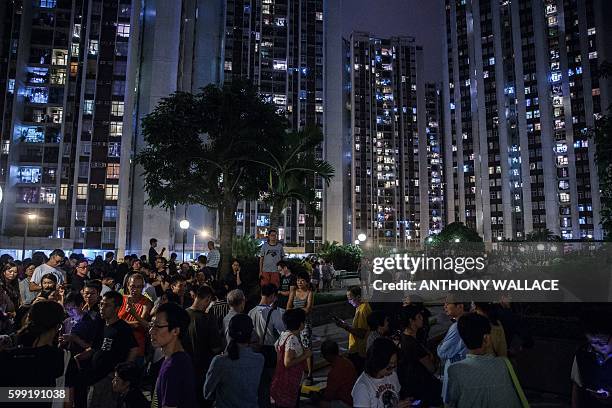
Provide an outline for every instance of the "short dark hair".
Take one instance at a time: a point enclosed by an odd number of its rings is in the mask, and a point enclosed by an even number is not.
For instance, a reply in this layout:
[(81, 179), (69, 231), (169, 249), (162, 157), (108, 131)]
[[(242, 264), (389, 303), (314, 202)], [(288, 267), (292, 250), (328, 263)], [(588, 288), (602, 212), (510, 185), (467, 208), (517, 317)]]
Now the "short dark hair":
[(268, 231), (268, 235), (272, 233), (273, 233), (273, 232), (278, 234), (278, 231), (276, 229), (272, 228), (271, 227)]
[(130, 383), (130, 388), (137, 388), (141, 376), (139, 369), (134, 362), (123, 362), (118, 364), (115, 368), (115, 372), (118, 377), (122, 380)]
[(58, 279), (56, 275), (52, 273), (48, 273), (44, 275), (43, 275), (41, 279), (41, 284), (42, 282), (42, 280), (47, 279), (51, 280), (56, 284), (58, 283)]
[(321, 347), (321, 353), (325, 359), (325, 357), (334, 356), (338, 356), (339, 354), (339, 349), (338, 345), (335, 341), (331, 340), (326, 340), (321, 343), (320, 349)]
[(468, 349), (477, 349), (482, 347), (484, 335), (491, 333), (491, 326), (487, 317), (474, 313), (467, 313), (460, 317), (457, 324), (458, 331), (461, 338)]
[(105, 258), (110, 258), (115, 256), (115, 253), (112, 251), (110, 251), (105, 254)]
[(178, 295), (174, 293), (171, 289), (166, 289), (160, 297), (162, 296), (166, 296), (168, 302), (177, 303), (177, 305), (180, 301), (180, 299)]
[(286, 310), (283, 315), (282, 319), (287, 329), (291, 331), (299, 329), (302, 323), (304, 323), (306, 319), (305, 311), (301, 308)]
[(309, 283), (310, 279), (310, 275), (305, 271), (301, 271), (297, 273), (297, 277), (296, 280), (298, 279), (302, 279)]
[(381, 310), (374, 310), (368, 315), (367, 319), (367, 323), (370, 329), (370, 330), (374, 331), (378, 329), (378, 327), (384, 326), (387, 316), (385, 312)]
[(123, 302), (123, 295), (116, 291), (110, 290), (112, 291), (108, 291), (102, 296), (104, 300), (105, 299), (112, 299), (115, 307), (121, 307)]
[(289, 266), (287, 262), (283, 260), (281, 260), (277, 262), (277, 266), (282, 267), (280, 268), (285, 268), (285, 267), (289, 268)]
[(367, 355), (364, 370), (369, 376), (373, 377), (377, 375), (379, 371), (387, 367), (392, 356), (398, 354), (398, 349), (394, 342), (390, 339), (385, 337), (380, 337), (375, 340), (367, 351)]
[(196, 287), (194, 291), (196, 298), (202, 299), (211, 298), (213, 295), (213, 291), (210, 287), (206, 285), (201, 285), (203, 286)]
[(87, 288), (94, 289), (100, 294), (102, 287), (101, 289), (101, 284), (96, 280), (91, 280), (86, 282), (83, 288), (85, 289)]
[(362, 295), (362, 291), (360, 286), (356, 286), (356, 285), (348, 288), (347, 291), (348, 292), (354, 297), (361, 297)]
[(212, 245), (214, 249), (215, 243), (214, 241), (208, 241), (207, 244), (209, 247)]
[(50, 258), (54, 256), (61, 256), (63, 259), (65, 256), (65, 254), (63, 250), (61, 249), (55, 249), (50, 253), (49, 258)]
[(84, 303), (84, 299), (82, 295), (80, 293), (76, 292), (69, 292), (64, 300), (64, 306), (71, 303), (75, 305), (76, 306), (82, 306)]
[(157, 239), (155, 238), (151, 238), (150, 241), (150, 245), (154, 244), (152, 243), (157, 243)]
[(267, 297), (277, 294), (278, 290), (277, 286), (271, 283), (270, 283), (261, 287), (261, 295)]
[(228, 290), (227, 289), (225, 285), (222, 281), (213, 281), (212, 284), (212, 288), (217, 299), (217, 300), (224, 299), (226, 298)]
[(170, 281), (170, 285), (173, 286), (177, 283), (184, 282), (186, 282), (185, 278), (181, 275), (177, 274), (178, 275), (173, 276)]
[(179, 255), (175, 252), (172, 252), (170, 256), (171, 259), (176, 259), (178, 256)]
[(161, 305), (157, 310), (156, 314), (165, 313), (168, 326), (167, 328), (169, 332), (175, 328), (179, 328), (179, 340), (182, 340), (187, 334), (187, 330), (190, 323), (190, 318), (188, 313), (181, 307), (178, 304), (169, 302)]
[(400, 321), (403, 328), (410, 327), (410, 320), (415, 320), (418, 314), (422, 313), (423, 308), (418, 306), (414, 304), (411, 304), (406, 306), (402, 307), (400, 314)]

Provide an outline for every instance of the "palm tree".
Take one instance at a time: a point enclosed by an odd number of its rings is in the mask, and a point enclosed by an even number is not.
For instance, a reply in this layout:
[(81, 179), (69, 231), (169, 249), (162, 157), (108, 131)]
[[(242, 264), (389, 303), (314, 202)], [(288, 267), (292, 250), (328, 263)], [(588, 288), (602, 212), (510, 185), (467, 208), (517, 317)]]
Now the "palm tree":
[(323, 135), (317, 127), (308, 127), (301, 131), (285, 133), (282, 142), (271, 146), (262, 147), (267, 154), (260, 160), (253, 160), (269, 169), (269, 180), (267, 188), (263, 195), (264, 200), (271, 204), (270, 226), (275, 227), (280, 226), (282, 212), (287, 208), (290, 200), (298, 200), (305, 204), (308, 213), (318, 216), (320, 212), (317, 208), (317, 203), (321, 201), (316, 197), (313, 180), (315, 175), (321, 177), (328, 186), (334, 175), (334, 167), (324, 160), (316, 158), (315, 149), (323, 140)]
[(548, 229), (544, 228), (546, 229), (536, 230), (526, 235), (525, 240), (531, 242), (552, 242), (561, 241), (561, 238)]

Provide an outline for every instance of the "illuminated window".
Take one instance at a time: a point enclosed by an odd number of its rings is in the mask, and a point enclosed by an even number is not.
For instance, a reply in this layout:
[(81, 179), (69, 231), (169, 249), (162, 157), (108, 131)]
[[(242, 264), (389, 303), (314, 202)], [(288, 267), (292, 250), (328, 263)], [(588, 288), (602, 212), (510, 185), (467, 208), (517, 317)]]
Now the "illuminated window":
[(108, 184), (107, 186), (106, 184), (105, 195), (105, 199), (108, 200), (118, 200), (118, 198), (119, 186), (115, 184)]
[(73, 37), (78, 38), (80, 38), (81, 34), (81, 24), (74, 24), (73, 29)]
[(87, 183), (79, 183), (77, 186), (77, 199), (87, 199), (88, 185)]
[(225, 61), (224, 64), (224, 69), (227, 71), (231, 71), (232, 69), (232, 61)]
[(116, 163), (109, 163), (107, 166), (106, 177), (109, 179), (119, 179), (119, 176), (120, 164)]
[(70, 65), (70, 73), (71, 77), (76, 77), (76, 76), (78, 72), (78, 63), (76, 62), (71, 62)]
[(592, 51), (594, 52), (589, 52), (589, 59), (594, 59), (598, 58), (597, 51)]
[(109, 133), (110, 136), (115, 137), (121, 137), (122, 135), (122, 129), (123, 123), (121, 122), (110, 122)]
[(83, 109), (83, 114), (86, 115), (92, 115), (93, 113), (94, 101), (92, 100), (84, 100)]
[(124, 113), (124, 102), (120, 101), (112, 101), (111, 111), (111, 115), (116, 116), (120, 116), (122, 117)]
[(120, 36), (118, 37), (129, 38), (130, 30), (130, 25), (128, 24), (118, 24), (117, 27), (117, 35)]
[(315, 17), (316, 15), (316, 20), (322, 21), (323, 19), (323, 13), (321, 12), (316, 12)]
[(102, 227), (102, 243), (108, 244), (110, 243), (114, 243), (116, 234), (116, 227)]
[(118, 215), (118, 211), (117, 206), (105, 206), (104, 211), (104, 220), (107, 221), (111, 221), (116, 220), (116, 219)]
[(66, 69), (64, 68), (54, 68), (51, 70), (51, 74), (50, 78), (51, 84), (54, 84), (61, 85), (65, 84), (66, 78)]
[(56, 4), (56, 0), (40, 0), (34, 4), (37, 5), (42, 8), (55, 8)]
[(120, 157), (120, 143), (116, 142), (112, 142), (108, 144), (108, 156), (111, 157)]
[(99, 51), (99, 41), (97, 40), (91, 39), (89, 42), (89, 46), (88, 51), (90, 55), (97, 55)]
[(570, 201), (570, 194), (568, 193), (559, 193), (559, 198), (560, 202), (565, 203), (571, 202)]
[(60, 187), (60, 200), (67, 200), (68, 196), (68, 185), (66, 184), (61, 184)]
[(286, 60), (274, 60), (273, 63), (273, 69), (275, 70), (279, 70), (286, 71), (287, 67), (287, 65)]
[(595, 35), (596, 33), (596, 28), (592, 27), (594, 28), (588, 28), (588, 31), (587, 32), (589, 36), (591, 35)]

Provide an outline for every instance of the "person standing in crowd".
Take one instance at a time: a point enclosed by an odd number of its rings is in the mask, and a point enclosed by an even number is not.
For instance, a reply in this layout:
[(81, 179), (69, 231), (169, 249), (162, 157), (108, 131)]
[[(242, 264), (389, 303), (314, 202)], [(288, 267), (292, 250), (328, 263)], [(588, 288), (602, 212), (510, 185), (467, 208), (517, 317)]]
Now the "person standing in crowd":
[(286, 329), (280, 336), (275, 345), (277, 357), (276, 369), (273, 376), (270, 393), (270, 397), (274, 402), (277, 408), (288, 408), (296, 406), (299, 400), (300, 392), (300, 387), (306, 362), (312, 355), (312, 350), (304, 346), (300, 339), (300, 333), (304, 328), (306, 318), (306, 314), (302, 308), (288, 310), (284, 313), (283, 319)]
[(352, 392), (353, 407), (358, 408), (406, 408), (411, 406), (411, 399), (400, 400), (400, 385), (396, 371), (398, 358), (398, 350), (393, 341), (387, 338), (377, 338), (368, 351), (364, 371), (359, 377), (354, 385)]
[(258, 396), (259, 406), (263, 408), (270, 407), (270, 386), (276, 365), (276, 355), (275, 344), (279, 334), (285, 330), (285, 325), (282, 318), (283, 314), (283, 309), (276, 308), (274, 305), (276, 301), (277, 287), (272, 283), (264, 285), (261, 289), (261, 299), (259, 305), (250, 310), (248, 314), (253, 322), (255, 331), (259, 340), (259, 348), (265, 359)]
[(229, 321), (227, 334), (229, 339), (225, 354), (214, 356), (207, 373), (204, 388), (204, 397), (209, 400), (216, 399), (216, 408), (232, 408), (236, 407), (257, 408), (258, 389), (264, 365), (264, 357), (259, 353), (254, 352), (249, 345), (253, 332), (253, 321), (245, 314), (236, 314)]
[(21, 303), (21, 299), (18, 278), (17, 279), (18, 271), (18, 266), (13, 262), (8, 261), (2, 268), (2, 274), (0, 277), (0, 290), (4, 290), (8, 296), (13, 306), (13, 310), (16, 311), (20, 307)]
[(226, 299), (227, 293), (227, 289), (224, 284), (220, 281), (216, 281), (211, 284), (214, 291), (214, 301), (210, 305), (207, 311), (210, 315), (215, 317), (217, 324), (218, 329), (222, 331), (224, 317), (226, 316), (230, 309), (230, 307)]
[(572, 389), (572, 408), (600, 408), (612, 406), (612, 319), (602, 318), (598, 315), (586, 314), (581, 318), (587, 342), (580, 346), (574, 357), (571, 371)]
[(19, 283), (19, 288), (21, 300), (21, 305), (27, 305), (31, 304), (36, 297), (37, 293), (30, 290), (29, 283), (33, 275), (35, 268), (35, 264), (29, 262), (24, 265), (24, 272), (25, 276)]
[(467, 349), (459, 334), (457, 326), (457, 320), (470, 309), (470, 303), (459, 303), (455, 301), (453, 296), (448, 296), (444, 305), (444, 309), (447, 315), (454, 321), (449, 328), (442, 342), (438, 345), (437, 352), (438, 356), (444, 363), (443, 378), (442, 397), (444, 402), (447, 403), (448, 368), (451, 364), (462, 360), (466, 357)]
[(367, 340), (366, 351), (370, 348), (374, 341), (378, 338), (382, 337), (386, 337), (389, 333), (389, 319), (385, 312), (381, 310), (375, 310), (368, 316), (367, 321), (370, 331)]
[(236, 259), (232, 259), (231, 266), (232, 271), (229, 275), (225, 277), (224, 281), (226, 286), (228, 290), (242, 289), (242, 279), (240, 275), (241, 269), (240, 262)]
[[(152, 397), (152, 407), (169, 407), (192, 408), (197, 407), (196, 396), (196, 387), (193, 374), (194, 370), (191, 358), (184, 350), (182, 342), (186, 335), (190, 320), (188, 313), (175, 303), (167, 303), (160, 306), (150, 326), (150, 334), (153, 347), (161, 347), (165, 357), (159, 372)], [(201, 389), (197, 392), (201, 393)]]
[(327, 263), (323, 258), (321, 261), (321, 268), (322, 290), (323, 292), (331, 290), (331, 285), (334, 275), (334, 271), (333, 267), (331, 263)]
[(84, 300), (81, 294), (77, 292), (69, 292), (64, 301), (64, 309), (67, 316), (63, 323), (62, 328), (60, 331), (59, 345), (76, 353), (83, 351), (83, 348), (79, 347), (79, 345), (70, 341), (72, 339), (71, 334), (74, 328), (80, 321), (85, 313), (82, 308), (84, 303)]
[(459, 408), (482, 407), (497, 407), (522, 408), (522, 404), (510, 374), (511, 366), (507, 366), (503, 359), (486, 353), (486, 344), (490, 342), (491, 327), (487, 317), (474, 313), (467, 313), (460, 316), (457, 323), (457, 330), (468, 351), (466, 358), (450, 365), (448, 369), (448, 393), (447, 402), (450, 406)]
[(442, 406), (441, 390), (443, 385), (435, 376), (437, 369), (437, 360), (424, 344), (419, 341), (418, 334), (423, 326), (422, 308), (413, 304), (403, 308), (400, 321), (403, 331), (400, 338), (400, 345), (398, 375), (401, 386), (401, 397), (409, 396), (422, 401), (424, 406)]
[[(300, 340), (302, 344), (306, 349), (310, 349), (312, 344), (312, 324), (310, 318), (314, 305), (314, 294), (308, 281), (309, 275), (305, 272), (300, 272), (297, 276), (297, 289), (290, 294), (287, 306), (287, 310), (294, 309), (302, 309), (306, 315), (304, 326), (300, 334)], [(313, 381), (312, 373), (313, 367), (313, 363), (312, 358), (307, 358), (307, 370), (306, 385), (312, 385)]]
[(44, 276), (50, 273), (56, 276), (56, 283), (62, 283), (66, 280), (63, 272), (56, 268), (64, 261), (65, 253), (60, 249), (54, 249), (51, 253), (47, 262), (42, 264), (35, 269), (30, 282), (30, 290), (33, 292), (40, 292), (42, 289), (41, 283), (43, 276)]
[(352, 326), (343, 321), (338, 320), (335, 324), (349, 333), (348, 356), (359, 374), (363, 369), (366, 355), (367, 341), (367, 337), (369, 333), (369, 328), (367, 320), (372, 311), (368, 302), (362, 300), (361, 286), (353, 286), (347, 290), (347, 297), (349, 304), (356, 309)]
[(78, 353), (92, 346), (98, 339), (102, 338), (104, 329), (104, 321), (100, 315), (99, 304), (100, 297), (99, 294), (99, 287), (95, 281), (88, 281), (82, 291), (84, 302), (82, 309), (82, 315), (79, 321), (74, 326), (70, 333), (63, 334), (63, 342), (68, 343), (68, 348)]
[(116, 366), (112, 384), (113, 391), (119, 396), (116, 407), (119, 408), (148, 408), (152, 405), (145, 397), (139, 387), (140, 371), (138, 367), (133, 362), (123, 362), (125, 363), (120, 363)]
[(330, 368), (327, 378), (326, 387), (320, 391), (320, 402), (319, 406), (322, 408), (346, 408), (353, 407), (353, 402), (351, 392), (357, 378), (357, 373), (352, 363), (345, 356), (340, 356), (338, 344), (331, 340), (325, 340), (321, 345), (321, 353), (324, 359), (330, 364)]
[(163, 256), (166, 248), (162, 248), (161, 252), (159, 254), (156, 249), (158, 242), (156, 238), (151, 238), (150, 241), (150, 247), (148, 253), (148, 260), (151, 266), (154, 268), (155, 266), (154, 261), (160, 256), (164, 257)]
[(204, 384), (204, 378), (211, 362), (212, 358), (222, 350), (222, 339), (218, 327), (216, 316), (206, 312), (211, 302), (212, 296), (212, 290), (207, 286), (202, 286), (197, 288), (195, 298), (191, 307), (186, 309), (189, 316), (190, 320), (187, 330), (184, 334), (182, 343), (185, 350), (192, 358), (195, 375), (195, 380), (197, 392), (197, 398), (201, 406), (210, 406), (210, 404), (205, 402), (201, 391)]
[(290, 294), (296, 289), (297, 283), (297, 279), (296, 275), (292, 272), (287, 262), (283, 261), (279, 261), (277, 264), (277, 267), (280, 273), (280, 284), (278, 294), (277, 307), (281, 308), (286, 309)]
[(504, 329), (498, 317), (498, 311), (501, 306), (488, 302), (474, 302), (475, 307), (474, 311), (478, 314), (486, 317), (491, 325), (490, 342), (487, 343), (487, 354), (489, 354), (500, 357), (507, 357), (508, 351)]
[(215, 247), (215, 241), (208, 241), (207, 245), (208, 249), (207, 258), (207, 267), (209, 271), (209, 274), (212, 278), (217, 280), (222, 278), (218, 276), (218, 271), (220, 260), (220, 253)]
[(315, 266), (312, 271), (310, 278), (310, 282), (314, 291), (316, 292), (318, 290), (321, 278), (322, 264), (323, 261), (319, 261)]
[(245, 297), (243, 292), (239, 289), (234, 289), (228, 293), (227, 297), (227, 301), (230, 309), (226, 315), (223, 319), (223, 329), (222, 334), (225, 338), (228, 345), (230, 341), (228, 332), (229, 328), (229, 323), (235, 315), (244, 313), (245, 305)]
[(174, 252), (172, 252), (170, 256), (170, 258), (168, 262), (168, 272), (170, 275), (174, 275), (178, 273), (177, 266), (177, 262), (178, 254)]
[(115, 284), (115, 279), (113, 275), (109, 274), (102, 277), (101, 282), (102, 284), (101, 295), (103, 295), (107, 292), (111, 290), (114, 290)]
[(176, 275), (171, 279), (170, 288), (174, 294), (178, 295), (179, 301), (179, 305), (184, 308), (191, 306), (192, 300), (187, 291), (187, 284), (185, 279), (180, 275)]
[[(115, 395), (112, 391), (112, 380), (115, 366), (122, 362), (135, 360), (139, 353), (138, 343), (134, 337), (133, 331), (129, 324), (119, 318), (118, 313), (123, 303), (123, 296), (114, 290), (105, 294), (100, 303), (100, 313), (105, 323), (101, 341), (94, 342), (94, 346), (75, 356), (78, 366), (83, 369), (73, 381), (76, 387), (90, 386), (89, 392), (87, 396), (87, 408), (106, 408), (115, 404)], [(86, 367), (87, 361), (91, 363)]]
[(85, 285), (85, 283), (89, 278), (89, 264), (86, 258), (81, 259), (77, 260), (75, 267), (73, 271), (69, 276), (70, 285), (72, 290), (79, 292), (82, 290)]
[(284, 259), (285, 255), (283, 245), (278, 240), (278, 232), (274, 229), (270, 229), (268, 235), (268, 239), (262, 246), (260, 252), (259, 269), (260, 287), (270, 283), (274, 284), (278, 288), (280, 285), (280, 278), (277, 267), (278, 262)]
[(138, 345), (137, 363), (140, 367), (144, 364), (145, 348), (146, 332), (149, 326), (150, 314), (153, 304), (147, 297), (142, 294), (145, 285), (144, 278), (141, 274), (132, 274), (128, 280), (128, 294), (123, 296), (122, 304), (118, 313), (119, 318), (127, 322), (134, 332), (134, 336)]

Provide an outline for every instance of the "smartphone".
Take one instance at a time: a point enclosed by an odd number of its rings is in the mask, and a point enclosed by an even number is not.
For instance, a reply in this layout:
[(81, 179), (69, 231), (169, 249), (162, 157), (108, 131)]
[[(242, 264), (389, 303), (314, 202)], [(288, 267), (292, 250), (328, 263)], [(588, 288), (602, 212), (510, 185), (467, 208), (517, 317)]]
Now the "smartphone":
[(420, 400), (415, 400), (417, 401), (413, 401), (411, 405), (411, 406), (416, 407), (417, 407), (421, 406), (421, 402), (423, 401)]

